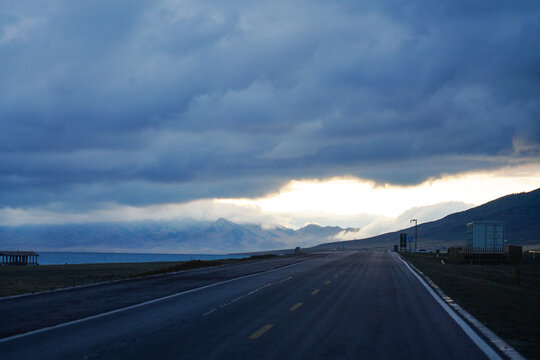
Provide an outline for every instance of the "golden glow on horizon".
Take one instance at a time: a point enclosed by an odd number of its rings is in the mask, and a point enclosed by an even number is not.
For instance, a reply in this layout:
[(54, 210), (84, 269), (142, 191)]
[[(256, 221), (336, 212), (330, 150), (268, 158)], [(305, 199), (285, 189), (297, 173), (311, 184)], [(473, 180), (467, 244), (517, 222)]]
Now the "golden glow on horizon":
[(532, 170), (529, 165), (528, 171), (518, 168), (507, 168), (489, 172), (474, 172), (455, 175), (429, 180), (417, 185), (405, 186), (387, 184), (379, 185), (372, 181), (353, 178), (335, 178), (323, 181), (313, 180), (294, 180), (288, 183), (279, 193), (256, 199), (219, 199), (218, 202), (245, 206), (249, 205), (258, 207), (263, 212), (279, 214), (289, 214), (314, 212), (338, 215), (369, 214), (395, 217), (411, 208), (426, 206), (452, 201), (478, 205), (508, 194), (534, 190), (540, 187), (540, 170), (537, 166)]
[[(45, 209), (35, 208), (26, 209), (12, 208), (0, 208), (0, 225), (81, 223), (103, 221), (124, 221), (161, 220), (191, 218), (196, 220), (213, 221), (220, 217), (239, 223), (255, 223), (270, 228), (276, 225), (298, 228), (309, 223), (347, 227), (361, 227), (363, 232), (357, 236), (369, 236), (408, 225), (408, 217), (404, 220), (398, 217), (408, 210), (432, 205), (436, 208), (423, 213), (418, 222), (435, 220), (452, 212), (465, 210), (467, 205), (476, 206), (505, 195), (534, 190), (540, 187), (540, 164), (531, 164), (500, 169), (488, 172), (471, 172), (434, 179), (413, 186), (403, 186), (388, 184), (378, 184), (369, 180), (354, 178), (334, 178), (326, 180), (292, 180), (278, 192), (261, 198), (229, 199), (201, 199), (183, 203), (156, 204), (142, 207), (112, 204), (91, 211), (78, 213), (59, 213)], [(421, 213), (425, 209), (414, 209), (412, 213)], [(458, 202), (454, 204), (444, 204), (448, 202)]]

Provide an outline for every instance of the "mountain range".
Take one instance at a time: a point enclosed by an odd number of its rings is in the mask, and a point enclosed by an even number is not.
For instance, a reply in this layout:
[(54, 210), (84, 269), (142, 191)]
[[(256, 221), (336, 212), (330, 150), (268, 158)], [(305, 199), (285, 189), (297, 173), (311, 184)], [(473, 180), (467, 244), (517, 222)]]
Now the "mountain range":
[[(51, 225), (0, 226), (0, 250), (80, 251), (132, 252), (193, 253), (233, 253), (295, 248), (297, 246), (311, 250), (322, 250), (346, 248), (351, 249), (389, 249), (399, 242), (399, 233), (405, 232), (410, 236), (414, 235), (414, 226), (368, 238), (344, 241), (334, 241), (338, 238), (352, 238), (359, 229), (353, 228), (344, 229), (336, 226), (323, 227), (312, 224), (296, 230), (280, 226), (270, 228), (252, 224), (238, 224), (221, 218), (213, 222), (198, 221), (190, 219), (162, 221), (116, 222)], [(540, 188), (531, 192), (508, 195), (462, 212), (454, 213), (436, 221), (418, 224), (418, 247), (437, 248), (465, 243), (466, 223), (477, 220), (500, 220), (506, 223), (505, 233), (508, 243), (528, 245), (540, 244)]]
[[(534, 245), (540, 244), (540, 188), (533, 191), (507, 195), (484, 204), (461, 212), (454, 213), (435, 221), (418, 224), (418, 235), (417, 242), (419, 248), (437, 248), (455, 245), (464, 245), (466, 237), (466, 224), (473, 221), (482, 220), (505, 221), (505, 238), (507, 244)], [(414, 226), (363, 239), (326, 243), (313, 247), (313, 250), (321, 250), (337, 248), (359, 249), (390, 248), (399, 243), (399, 233), (406, 233), (410, 236), (414, 236), (415, 232)]]
[(238, 224), (221, 218), (213, 222), (190, 220), (88, 223), (78, 224), (5, 226), (0, 226), (0, 250), (12, 250), (17, 249), (49, 251), (83, 251), (128, 252), (201, 253), (220, 253), (249, 252), (310, 246), (332, 240), (334, 236), (343, 231), (356, 229), (343, 229), (339, 227), (323, 227), (313, 224), (296, 230), (278, 226), (270, 228), (252, 224)]

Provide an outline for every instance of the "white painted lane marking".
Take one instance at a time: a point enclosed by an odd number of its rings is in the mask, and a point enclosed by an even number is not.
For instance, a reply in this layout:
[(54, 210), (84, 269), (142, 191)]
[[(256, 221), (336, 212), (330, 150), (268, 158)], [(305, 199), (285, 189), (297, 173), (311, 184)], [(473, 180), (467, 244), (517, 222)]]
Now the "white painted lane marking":
[[(95, 283), (84, 284), (42, 291), (8, 296), (4, 296), (0, 297), (0, 301), (9, 300), (22, 297), (27, 297), (40, 295), (45, 294), (68, 291), (75, 289), (86, 288), (103, 285), (111, 284), (121, 282), (128, 282), (135, 281), (143, 279), (147, 279), (171, 276), (176, 274), (205, 271), (206, 270), (232, 266), (235, 264), (225, 264), (223, 265), (209, 266), (209, 267), (190, 269), (177, 271), (160, 274), (139, 276), (130, 278), (118, 279), (108, 281), (104, 281)], [(273, 260), (259, 260), (258, 259), (259, 263), (265, 263)], [(330, 255), (324, 256), (326, 257)]]
[(219, 282), (188, 290), (178, 293), (155, 299), (118, 309), (99, 314), (93, 315), (88, 317), (67, 322), (23, 333), (0, 339), (0, 343), (6, 342), (32, 335), (64, 327), (111, 315), (137, 308), (187, 294), (228, 283), (240, 280), (289, 268), (309, 261), (313, 261), (314, 259), (302, 261), (274, 269), (247, 275)]
[(437, 301), (450, 316), (462, 329), (469, 337), (484, 353), (489, 359), (495, 360), (503, 360), (475, 331), (449, 307), (421, 277), (410, 267), (408, 263), (396, 254), (395, 255), (406, 267), (419, 281), (426, 289), (431, 296)]
[(289, 280), (293, 278), (294, 277), (290, 276), (286, 278), (281, 280), (268, 283), (253, 290), (249, 292), (239, 296), (225, 303), (213, 308), (207, 312), (203, 313), (202, 316), (207, 316), (213, 313), (219, 309), (226, 307), (246, 297), (254, 294), (261, 290), (279, 283), (282, 283)]

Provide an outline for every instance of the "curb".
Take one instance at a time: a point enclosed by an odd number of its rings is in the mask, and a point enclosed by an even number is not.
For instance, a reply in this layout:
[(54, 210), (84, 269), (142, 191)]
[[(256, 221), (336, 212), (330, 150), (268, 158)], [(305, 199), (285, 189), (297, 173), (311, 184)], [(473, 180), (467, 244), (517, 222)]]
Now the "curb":
[(503, 354), (508, 358), (512, 360), (527, 360), (521, 354), (494, 333), (459, 305), (450, 297), (445, 294), (440, 287), (433, 282), (430, 278), (408, 261), (404, 259), (399, 255), (398, 256), (405, 262), (419, 275), (425, 280), (428, 284), (447, 305), (455, 312), (464, 319), (478, 332), (486, 339), (490, 342), (492, 346)]

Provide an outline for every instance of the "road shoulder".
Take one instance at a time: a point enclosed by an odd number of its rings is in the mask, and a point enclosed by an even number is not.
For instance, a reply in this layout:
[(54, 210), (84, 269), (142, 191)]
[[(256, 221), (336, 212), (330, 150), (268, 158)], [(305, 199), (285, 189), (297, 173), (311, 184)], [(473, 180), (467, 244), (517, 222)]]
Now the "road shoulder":
[[(404, 259), (396, 253), (397, 258), (404, 263), (407, 267), (436, 299), (441, 305), (480, 348), (491, 359), (496, 358), (500, 358), (501, 355), (512, 360), (526, 360), (519, 353), (465, 310), (452, 299), (443, 292), (430, 278), (408, 261)], [(464, 329), (463, 323), (466, 327)], [(471, 330), (470, 332), (467, 327)]]

